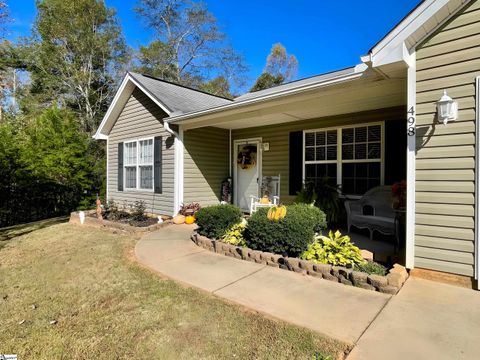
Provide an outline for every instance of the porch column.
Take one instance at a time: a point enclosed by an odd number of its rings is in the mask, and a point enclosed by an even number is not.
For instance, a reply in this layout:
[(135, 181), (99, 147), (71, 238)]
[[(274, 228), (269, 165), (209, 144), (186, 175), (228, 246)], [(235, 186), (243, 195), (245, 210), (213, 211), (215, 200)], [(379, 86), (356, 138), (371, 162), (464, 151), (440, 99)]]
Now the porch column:
[(410, 269), (414, 268), (415, 234), (415, 214), (416, 210), (415, 201), (415, 173), (416, 167), (415, 163), (416, 159), (416, 56), (415, 49), (408, 59), (408, 69), (407, 73), (408, 77), (407, 82), (407, 154), (407, 193), (406, 216), (406, 236), (405, 263), (406, 267)]
[(183, 202), (184, 178), (184, 154), (183, 131), (183, 127), (179, 126), (178, 132), (175, 136), (174, 143), (174, 207), (174, 211), (173, 215), (176, 215), (180, 209), (181, 205)]

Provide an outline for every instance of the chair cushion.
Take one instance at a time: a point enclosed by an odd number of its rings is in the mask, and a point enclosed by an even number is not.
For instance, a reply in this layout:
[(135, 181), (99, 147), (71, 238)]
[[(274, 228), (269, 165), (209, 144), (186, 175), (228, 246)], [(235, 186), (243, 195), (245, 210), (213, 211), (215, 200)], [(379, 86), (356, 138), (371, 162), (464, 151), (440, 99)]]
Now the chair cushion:
[(395, 218), (380, 216), (374, 216), (358, 214), (352, 214), (351, 219), (351, 224), (358, 227), (363, 228), (367, 228), (379, 231), (383, 233), (395, 233)]

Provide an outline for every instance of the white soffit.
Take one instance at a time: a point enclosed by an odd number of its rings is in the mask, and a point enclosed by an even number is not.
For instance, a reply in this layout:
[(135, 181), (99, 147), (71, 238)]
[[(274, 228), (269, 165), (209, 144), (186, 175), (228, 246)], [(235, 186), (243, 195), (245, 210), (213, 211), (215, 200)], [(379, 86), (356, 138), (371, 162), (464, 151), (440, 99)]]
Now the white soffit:
[(397, 62), (403, 62), (408, 65), (408, 56), (417, 45), (460, 10), (463, 7), (472, 0), (425, 0), (407, 16), (391, 31), (378, 43), (371, 49), (370, 54), (361, 58), (365, 62), (369, 62), (375, 67), (383, 66)]

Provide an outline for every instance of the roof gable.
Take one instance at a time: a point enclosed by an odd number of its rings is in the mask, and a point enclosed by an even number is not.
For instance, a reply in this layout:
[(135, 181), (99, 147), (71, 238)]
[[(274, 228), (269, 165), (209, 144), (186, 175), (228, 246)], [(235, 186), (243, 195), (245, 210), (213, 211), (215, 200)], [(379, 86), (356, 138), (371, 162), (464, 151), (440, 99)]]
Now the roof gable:
[(144, 89), (163, 103), (170, 111), (170, 113), (177, 115), (212, 107), (223, 105), (231, 102), (231, 100), (186, 87), (162, 80), (136, 73), (129, 72), (129, 75), (140, 83)]
[(125, 76), (96, 133), (94, 139), (106, 139), (108, 135), (135, 88), (139, 89), (143, 92), (163, 110), (168, 116), (179, 115), (208, 108), (219, 106), (230, 103), (231, 100), (199, 91), (158, 79), (136, 73), (128, 72)]
[(422, 41), (436, 30), (454, 15), (462, 8), (473, 0), (424, 0), (403, 19), (387, 34), (371, 49), (368, 55), (362, 57), (362, 61), (373, 64), (372, 66), (377, 67), (403, 61), (408, 64), (408, 58), (413, 49)]

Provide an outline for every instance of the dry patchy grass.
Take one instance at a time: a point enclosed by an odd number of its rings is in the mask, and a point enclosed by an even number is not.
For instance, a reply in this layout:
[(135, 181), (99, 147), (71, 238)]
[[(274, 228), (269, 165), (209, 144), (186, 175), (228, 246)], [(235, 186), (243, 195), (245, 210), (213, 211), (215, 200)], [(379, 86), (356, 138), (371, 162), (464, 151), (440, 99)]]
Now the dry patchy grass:
[[(163, 280), (132, 262), (128, 255), (136, 242), (135, 238), (111, 233), (104, 230), (60, 224), (33, 231), (9, 240), (0, 252), (0, 353), (17, 353), (20, 359), (175, 359), (224, 359), (228, 358), (247, 359), (312, 359), (316, 353), (334, 358), (348, 349), (346, 345), (300, 328), (257, 316), (202, 292), (182, 287), (169, 280)], [(53, 320), (57, 320), (56, 326), (49, 323)]]

